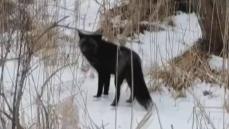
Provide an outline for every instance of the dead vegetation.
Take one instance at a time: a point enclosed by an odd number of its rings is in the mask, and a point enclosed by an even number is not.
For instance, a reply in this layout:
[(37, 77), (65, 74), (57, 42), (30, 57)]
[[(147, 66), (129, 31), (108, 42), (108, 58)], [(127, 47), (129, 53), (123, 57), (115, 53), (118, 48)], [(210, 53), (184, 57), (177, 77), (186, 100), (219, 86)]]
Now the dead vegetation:
[(154, 70), (153, 69), (152, 74), (156, 79), (160, 79), (166, 86), (170, 87), (176, 91), (181, 91), (191, 86), (196, 81), (201, 81), (215, 84), (224, 85), (226, 84), (226, 80), (224, 80), (225, 73), (216, 71), (211, 69), (208, 63), (209, 55), (203, 52), (199, 49), (195, 47), (193, 47), (193, 48), (186, 52), (182, 55), (173, 59), (161, 69), (159, 70)]
[(27, 6), (23, 6), (19, 7), (19, 6), (16, 2), (9, 0), (0, 0), (0, 19), (1, 17), (0, 24), (0, 31), (1, 33), (8, 32), (13, 28), (16, 30), (23, 30), (27, 31), (31, 29), (32, 21), (29, 13), (27, 12), (26, 7)]
[[(47, 62), (47, 61), (52, 62), (55, 64), (57, 63), (54, 55), (58, 55), (58, 44), (57, 46), (58, 40), (58, 36), (60, 35), (57, 29), (51, 29), (46, 32), (38, 39), (36, 38), (39, 37), (43, 32), (47, 31), (45, 30), (50, 27), (54, 23), (38, 23), (35, 25), (33, 25), (33, 28), (29, 33), (32, 40), (31, 47), (33, 49), (34, 55), (38, 57), (44, 61)], [(45, 63), (46, 65), (51, 64), (49, 63)]]
[(57, 115), (58, 115), (60, 123), (62, 129), (79, 129), (79, 116), (78, 112), (77, 105), (74, 101), (74, 96), (70, 96), (70, 97), (64, 99), (63, 102), (62, 102), (55, 106), (56, 107), (56, 111), (55, 109)]
[[(0, 0), (0, 19), (1, 17), (0, 24), (0, 31), (1, 33), (13, 31), (22, 31), (27, 34), (26, 35), (27, 40), (29, 40), (30, 46), (30, 47), (35, 54), (37, 52), (45, 54), (44, 52), (49, 51), (52, 49), (54, 50), (56, 47), (58, 33), (57, 29), (52, 29), (55, 27), (52, 27), (54, 23), (53, 22), (48, 20), (44, 22), (41, 18), (44, 14), (45, 13), (41, 12), (32, 13), (32, 11), (37, 11), (29, 9), (29, 4), (33, 4), (33, 0), (19, 0), (19, 2), (18, 3), (14, 1), (10, 0)], [(43, 9), (45, 10), (45, 6)], [(27, 13), (30, 12), (31, 14)]]
[[(0, 34), (1, 38), (0, 40), (1, 44), (0, 57), (1, 55), (0, 63), (1, 67), (0, 82), (0, 127), (5, 129), (9, 128), (16, 129), (34, 128), (38, 129), (45, 128), (55, 128), (64, 123), (58, 123), (57, 114), (65, 115), (64, 109), (57, 112), (51, 107), (55, 104), (46, 102), (46, 97), (44, 97), (43, 92), (52, 88), (52, 83), (51, 78), (66, 67), (71, 65), (71, 63), (67, 62), (60, 64), (57, 58), (60, 53), (57, 45), (60, 35), (57, 25), (60, 22), (66, 19), (66, 17), (61, 18), (51, 17), (53, 15), (58, 15), (56, 14), (51, 14), (47, 11), (49, 7), (45, 6), (47, 1), (40, 0), (35, 6), (31, 4), (38, 1), (22, 0), (17, 1), (11, 0), (0, 0)], [(45, 70), (37, 76), (47, 76), (34, 83), (34, 78), (33, 71), (42, 66), (45, 61), (51, 62), (56, 66)], [(23, 103), (25, 99), (31, 101), (29, 110), (33, 110), (33, 116), (26, 119), (30, 119), (29, 123), (22, 118), (26, 117), (22, 111), (25, 105)], [(16, 73), (11, 77), (15, 79), (5, 83), (8, 61), (13, 58), (11, 63), (14, 64), (14, 70), (11, 74)], [(29, 98), (25, 98), (29, 94), (26, 91), (28, 87), (33, 89), (33, 96), (30, 92)], [(74, 125), (71, 126), (76, 126), (77, 123), (75, 123), (70, 120), (65, 121), (61, 121)], [(34, 62), (34, 57), (39, 57), (38, 62)], [(66, 112), (66, 115), (69, 115), (76, 109), (72, 109), (72, 112)], [(9, 93), (6, 89), (11, 89)], [(49, 99), (54, 99), (54, 97), (50, 97)], [(74, 105), (69, 105), (68, 108), (69, 108)], [(50, 92), (45, 95), (50, 95)]]
[(100, 29), (103, 33), (108, 39), (114, 39), (117, 35), (121, 35), (125, 37), (132, 36), (136, 33), (143, 33), (145, 29), (146, 30), (154, 30), (155, 26), (151, 24), (152, 22), (159, 21), (175, 12), (175, 4), (170, 0), (159, 0), (161, 1), (153, 0), (145, 0), (141, 1), (137, 0), (133, 0), (128, 3), (128, 4), (124, 3), (121, 5), (117, 7), (111, 8), (113, 9), (108, 9), (105, 7), (103, 7), (102, 18), (100, 19), (102, 19), (100, 24), (102, 25)]

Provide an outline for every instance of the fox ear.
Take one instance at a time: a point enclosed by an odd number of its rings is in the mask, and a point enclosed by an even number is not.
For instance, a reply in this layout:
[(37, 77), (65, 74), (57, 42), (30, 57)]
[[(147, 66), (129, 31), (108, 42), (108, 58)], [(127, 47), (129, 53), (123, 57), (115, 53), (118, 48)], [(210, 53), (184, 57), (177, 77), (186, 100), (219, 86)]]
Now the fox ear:
[(81, 39), (85, 36), (82, 32), (78, 30), (78, 34), (80, 39)]
[(78, 34), (80, 39), (82, 39), (86, 37), (89, 38), (93, 38), (97, 40), (102, 40), (102, 35), (103, 34), (99, 33), (85, 32), (78, 30)]

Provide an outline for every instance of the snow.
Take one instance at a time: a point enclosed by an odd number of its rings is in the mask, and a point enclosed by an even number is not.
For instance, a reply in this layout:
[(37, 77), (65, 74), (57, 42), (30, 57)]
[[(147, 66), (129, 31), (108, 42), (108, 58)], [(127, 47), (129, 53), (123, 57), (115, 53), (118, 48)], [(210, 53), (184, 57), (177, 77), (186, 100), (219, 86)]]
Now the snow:
[[(133, 105), (125, 102), (128, 98), (130, 93), (126, 83), (123, 84), (119, 104), (117, 108), (110, 106), (115, 94), (114, 78), (112, 77), (110, 84), (110, 90), (109, 95), (98, 98), (93, 97), (96, 93), (98, 80), (97, 74), (93, 68), (83, 70), (81, 63), (84, 59), (80, 55), (80, 62), (77, 66), (67, 67), (61, 70), (51, 79), (51, 83), (46, 86), (42, 99), (45, 104), (58, 105), (63, 109), (65, 104), (69, 103), (68, 98), (72, 99), (72, 95), (74, 99), (73, 105), (76, 106), (77, 112), (74, 109), (74, 115), (79, 115), (74, 118), (79, 118), (81, 129), (87, 129), (99, 127), (99, 128), (110, 129), (133, 129), (137, 126), (147, 112), (138, 102), (134, 102)], [(212, 128), (211, 121), (216, 129), (223, 129), (223, 123), (226, 128), (229, 128), (229, 115), (224, 110), (224, 96), (227, 92), (223, 87), (203, 82), (197, 82), (185, 91), (185, 97), (181, 98), (175, 98), (172, 91), (169, 91), (166, 87), (162, 86), (162, 91), (156, 91), (151, 93), (151, 97), (156, 105), (153, 109), (152, 115), (146, 125), (144, 125), (144, 129), (157, 129), (163, 127), (163, 129), (190, 129), (197, 128), (206, 129)], [(152, 32), (146, 31), (138, 36), (133, 40), (141, 43), (127, 43), (127, 47), (136, 51), (140, 56), (142, 60), (146, 81), (149, 81), (147, 74), (153, 67), (160, 67), (171, 59), (180, 55), (189, 49), (201, 36), (201, 32), (196, 15), (194, 13), (190, 14), (180, 13), (172, 18), (176, 26), (174, 27), (164, 25), (166, 29), (158, 32)], [(61, 13), (60, 17), (67, 16), (71, 16), (62, 24), (68, 24), (87, 31), (95, 31), (98, 26), (99, 16), (99, 5), (93, 0), (84, 0), (78, 1), (68, 0), (63, 2), (63, 6), (69, 9), (60, 11)], [(33, 66), (37, 66), (27, 80), (22, 101), (21, 110), (25, 119), (25, 124), (30, 125), (36, 121), (36, 94), (41, 91), (41, 86), (50, 75), (49, 71), (53, 70), (44, 67), (42, 63), (37, 63), (38, 59), (34, 57), (32, 62)], [(7, 70), (4, 74), (5, 78), (4, 85), (13, 85), (11, 80), (15, 78), (16, 62), (11, 61), (6, 64)], [(223, 58), (212, 56), (208, 63), (212, 69), (221, 70)], [(75, 13), (69, 10), (74, 10), (79, 11), (77, 23), (73, 23)], [(71, 31), (65, 30), (65, 33), (72, 35)], [(206, 91), (211, 94), (206, 95), (202, 94)], [(76, 53), (79, 54), (78, 48), (75, 48)], [(7, 91), (12, 91), (11, 87), (8, 87)], [(76, 10), (75, 4), (80, 4)], [(202, 107), (204, 107), (205, 115), (203, 112)], [(67, 117), (62, 114), (62, 118)], [(51, 94), (49, 97), (47, 93)]]
[(211, 55), (211, 56), (208, 63), (209, 63), (210, 68), (213, 70), (217, 71), (218, 72), (222, 72), (224, 67), (225, 70), (226, 69), (228, 69), (228, 61), (226, 58), (225, 60), (221, 57), (213, 55)]
[[(205, 107), (205, 111), (210, 119), (218, 129), (222, 128), (223, 122), (223, 107), (224, 101), (223, 96), (224, 92), (224, 88), (220, 88), (219, 86), (211, 86), (211, 84), (203, 83), (197, 83), (194, 87), (190, 88), (186, 91), (186, 98), (181, 98), (175, 99), (172, 94), (168, 89), (163, 87), (163, 89), (160, 93), (156, 92), (151, 93), (151, 96), (157, 107), (159, 111), (159, 114), (157, 114), (154, 106), (153, 114), (147, 126), (144, 126), (144, 129), (156, 129), (160, 128), (160, 124), (158, 119), (158, 115), (159, 116), (162, 127), (166, 129), (172, 126), (176, 129), (191, 129), (194, 122), (194, 126), (200, 126), (200, 123), (197, 123), (198, 119), (202, 119), (201, 122), (207, 121), (202, 115), (200, 111), (199, 103), (201, 103), (201, 106)], [(116, 110), (115, 108), (110, 106), (113, 99), (114, 93), (114, 85), (111, 80), (111, 91), (109, 96), (103, 96), (98, 99), (91, 97), (96, 93), (97, 87), (97, 77), (93, 79), (87, 79), (87, 82), (82, 86), (84, 91), (87, 97), (86, 103), (88, 112), (92, 120), (100, 127), (104, 126), (105, 129), (113, 129), (115, 126), (115, 119), (117, 119), (117, 129), (126, 129), (130, 128), (131, 122), (131, 117), (133, 117), (133, 127), (136, 127), (142, 118), (147, 112), (136, 102), (132, 106), (124, 101), (129, 97), (129, 92), (127, 88), (125, 83), (121, 94), (120, 102)], [(204, 96), (203, 91), (212, 91), (211, 95)], [(229, 124), (227, 120), (229, 117), (227, 113), (225, 113), (225, 123)], [(83, 119), (81, 123), (85, 124), (85, 122)], [(212, 126), (208, 125), (204, 129)], [(194, 114), (197, 116), (193, 119)], [(196, 112), (193, 110), (194, 108)]]
[(141, 57), (143, 61), (143, 66), (145, 71), (149, 71), (153, 67), (157, 66), (161, 66), (173, 58), (183, 54), (186, 51), (194, 45), (197, 40), (201, 37), (201, 31), (200, 27), (198, 23), (198, 19), (194, 13), (190, 14), (180, 13), (172, 18), (176, 26), (175, 27), (171, 27), (167, 26), (166, 30), (155, 32), (151, 32), (145, 31), (144, 34), (139, 34), (138, 39), (134, 39), (139, 42), (140, 42), (140, 44), (132, 43), (128, 44), (128, 46), (138, 52)]

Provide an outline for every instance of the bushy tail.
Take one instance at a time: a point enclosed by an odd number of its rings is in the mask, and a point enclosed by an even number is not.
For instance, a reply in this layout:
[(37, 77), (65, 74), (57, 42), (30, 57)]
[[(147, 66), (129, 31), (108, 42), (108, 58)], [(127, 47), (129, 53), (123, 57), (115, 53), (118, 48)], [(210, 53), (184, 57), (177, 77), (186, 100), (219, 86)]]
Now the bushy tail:
[[(149, 92), (145, 82), (143, 74), (142, 69), (140, 62), (136, 62), (138, 63), (135, 63), (135, 68), (136, 66), (134, 76), (134, 91), (135, 97), (140, 104), (147, 110), (151, 110), (153, 105), (153, 101), (152, 100)], [(136, 72), (136, 69), (137, 69), (138, 72)]]
[(153, 103), (147, 88), (146, 85), (142, 84), (138, 85), (135, 87), (135, 96), (138, 102), (147, 110), (151, 109), (153, 105)]

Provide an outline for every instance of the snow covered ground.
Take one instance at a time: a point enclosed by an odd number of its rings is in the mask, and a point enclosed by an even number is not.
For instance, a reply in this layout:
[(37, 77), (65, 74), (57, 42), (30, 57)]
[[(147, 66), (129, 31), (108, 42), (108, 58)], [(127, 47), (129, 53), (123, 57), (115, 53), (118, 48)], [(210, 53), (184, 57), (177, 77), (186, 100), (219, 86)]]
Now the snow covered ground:
[[(223, 129), (223, 119), (225, 122), (228, 129), (228, 120), (229, 116), (226, 112), (224, 117), (222, 108), (223, 106), (223, 95), (224, 91), (223, 88), (215, 87), (210, 86), (210, 84), (203, 83), (199, 83), (192, 88), (188, 89), (186, 98), (181, 98), (175, 99), (172, 95), (167, 89), (163, 88), (163, 91), (159, 93), (157, 92), (151, 93), (151, 96), (155, 103), (158, 109), (158, 115), (154, 108), (153, 114), (144, 129), (156, 129), (161, 128), (160, 123), (164, 129), (168, 129), (172, 127), (172, 125), (174, 129), (187, 129), (198, 128), (202, 127), (201, 129), (213, 128), (211, 124), (211, 121), (216, 129)], [(140, 121), (146, 113), (146, 112), (138, 103), (134, 103), (133, 107), (125, 102), (128, 97), (128, 93), (126, 93), (125, 88), (123, 88), (119, 105), (117, 109), (110, 106), (114, 95), (114, 90), (111, 90), (111, 94), (107, 97), (103, 97), (100, 99), (96, 99), (91, 96), (95, 94), (95, 80), (91, 80), (84, 84), (88, 92), (87, 109), (89, 114), (92, 120), (100, 127), (104, 126), (105, 129), (111, 129), (115, 128), (115, 123), (118, 129), (127, 129), (131, 127), (131, 121), (132, 119), (134, 129)], [(204, 91), (208, 91), (213, 94), (205, 96), (203, 94)], [(82, 124), (86, 124), (84, 120), (81, 120)], [(204, 113), (201, 109), (203, 105), (204, 109)], [(84, 118), (83, 116), (79, 118)], [(198, 104), (201, 103), (201, 105)]]
[[(97, 75), (93, 68), (82, 72), (81, 64), (79, 67), (68, 67), (60, 71), (50, 80), (52, 85), (48, 87), (46, 92), (51, 92), (51, 96), (46, 96), (43, 98), (46, 103), (62, 104), (68, 98), (74, 97), (73, 103), (77, 108), (77, 113), (74, 112), (80, 122), (80, 128), (85, 129), (91, 129), (95, 128), (100, 129), (135, 129), (144, 116), (147, 112), (136, 101), (132, 105), (125, 102), (129, 95), (129, 91), (126, 83), (123, 83), (120, 101), (118, 107), (116, 108), (110, 106), (115, 93), (113, 76), (110, 85), (110, 94), (107, 96), (103, 96), (100, 98), (94, 98), (93, 95), (95, 95), (97, 90)], [(223, 109), (224, 105), (224, 97), (229, 97), (224, 88), (216, 85), (196, 81), (192, 88), (187, 89), (185, 98), (175, 98), (171, 92), (162, 85), (162, 91), (151, 92), (151, 96), (156, 105), (153, 109), (153, 113), (148, 122), (144, 125), (143, 129), (222, 129), (229, 129), (229, 114)], [(174, 27), (164, 25), (166, 29), (158, 32), (150, 32), (146, 31), (144, 34), (140, 34), (135, 40), (140, 41), (141, 44), (132, 43), (126, 45), (133, 49), (141, 56), (143, 64), (143, 68), (146, 80), (148, 78), (146, 73), (154, 67), (159, 67), (171, 59), (182, 54), (187, 50), (201, 37), (201, 33), (197, 18), (195, 14), (190, 14), (180, 13), (172, 18), (176, 26)], [(40, 87), (47, 76), (44, 71), (48, 70), (38, 63), (38, 68), (32, 72), (32, 78), (27, 80), (22, 103), (22, 111), (27, 125), (31, 124), (35, 117), (34, 113), (36, 109), (35, 101), (35, 88), (40, 91)], [(93, 0), (80, 1), (79, 12), (79, 18), (76, 26), (81, 29), (92, 31), (97, 30), (99, 17), (98, 15), (99, 5)], [(16, 72), (14, 68), (16, 65), (12, 62), (8, 62), (7, 67), (8, 71), (4, 74), (6, 79), (4, 83), (10, 84), (11, 80)], [(60, 17), (67, 15), (71, 17), (63, 23), (73, 25), (74, 18), (74, 14), (72, 11), (62, 10)], [(213, 68), (220, 69), (223, 60), (219, 57), (214, 57), (209, 61)], [(64, 1), (63, 5), (70, 10), (74, 10), (76, 2), (72, 0)], [(67, 34), (71, 35), (71, 31), (65, 30)], [(10, 92), (11, 89), (5, 89)], [(35, 58), (33, 62), (37, 62)], [(30, 86), (34, 84), (36, 86)]]

